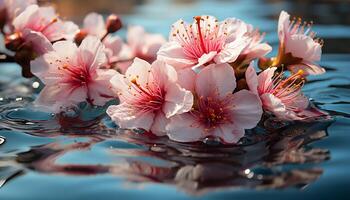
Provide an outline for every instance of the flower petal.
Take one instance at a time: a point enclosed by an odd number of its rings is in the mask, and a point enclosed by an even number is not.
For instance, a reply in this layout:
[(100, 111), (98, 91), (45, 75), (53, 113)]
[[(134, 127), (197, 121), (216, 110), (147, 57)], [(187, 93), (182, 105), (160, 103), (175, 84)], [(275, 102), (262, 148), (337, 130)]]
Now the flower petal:
[(179, 115), (175, 115), (174, 117), (170, 118), (170, 123), (166, 126), (167, 134), (171, 140), (177, 141), (180, 142), (193, 142), (202, 140), (204, 137), (204, 131), (202, 127), (198, 126), (196, 126), (196, 120), (192, 115), (188, 113), (186, 113)]
[(258, 89), (258, 77), (253, 65), (253, 63), (252, 61), (246, 71), (245, 76), (246, 81), (248, 86), (250, 90), (251, 91), (255, 94), (258, 94), (257, 87)]
[(166, 89), (165, 104), (164, 102), (163, 110), (167, 118), (168, 118), (176, 114), (182, 114), (182, 113), (190, 111), (192, 107), (193, 103), (193, 96), (191, 92), (182, 88), (177, 84), (173, 83), (174, 84), (168, 84), (167, 88)]
[(156, 115), (154, 122), (150, 130), (151, 130), (152, 133), (158, 136), (162, 136), (166, 135), (166, 126), (169, 122), (170, 120), (166, 118), (163, 112), (161, 111), (159, 111)]
[(155, 115), (153, 112), (140, 112), (134, 109), (133, 106), (126, 103), (124, 103), (117, 105), (113, 105), (109, 107), (108, 108), (106, 112), (111, 118), (114, 121), (121, 127), (119, 128), (130, 129), (135, 129), (139, 128), (144, 130), (149, 131), (153, 123)]
[(245, 90), (240, 91), (233, 94), (232, 102), (233, 106), (231, 116), (232, 114), (232, 119), (237, 129), (248, 129), (253, 128), (257, 125), (261, 118), (263, 112), (262, 109), (260, 101), (256, 95), (249, 91)]
[(105, 35), (106, 31), (105, 23), (102, 15), (95, 13), (89, 13), (85, 18), (83, 24), (84, 29), (91, 35), (97, 36), (97, 37), (101, 38)]
[(179, 43), (172, 41), (174, 42), (169, 42), (164, 44), (159, 50), (157, 54), (157, 59), (163, 60), (164, 61), (178, 70), (178, 69), (182, 69), (187, 67), (191, 67), (195, 65), (197, 61), (198, 60), (191, 60), (187, 59), (182, 47)]
[(234, 74), (234, 72), (231, 66), (227, 64), (211, 64), (203, 69), (197, 76), (197, 79), (195, 84), (195, 88), (198, 95), (201, 96), (207, 97), (208, 96), (218, 95), (220, 97), (224, 97), (228, 94), (232, 93), (236, 87), (236, 80)]

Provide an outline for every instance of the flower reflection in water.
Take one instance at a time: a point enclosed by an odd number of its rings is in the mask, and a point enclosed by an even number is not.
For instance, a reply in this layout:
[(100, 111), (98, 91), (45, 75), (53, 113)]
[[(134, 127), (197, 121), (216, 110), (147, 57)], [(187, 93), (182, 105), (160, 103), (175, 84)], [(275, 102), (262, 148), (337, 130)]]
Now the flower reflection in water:
[[(62, 130), (56, 122), (56, 126), (52, 126), (56, 119), (53, 118), (45, 121), (49, 124), (39, 126), (41, 122), (36, 120), (33, 126), (40, 127), (38, 131), (32, 131), (31, 134), (42, 137), (56, 138), (53, 142), (34, 146), (29, 150), (12, 155), (3, 156), (0, 160), (0, 186), (4, 185), (7, 181), (31, 171), (47, 174), (61, 174), (69, 176), (85, 176), (101, 174), (108, 174), (118, 177), (123, 177), (129, 182), (137, 184), (142, 183), (158, 183), (174, 185), (190, 194), (197, 195), (203, 194), (213, 190), (239, 188), (252, 188), (261, 189), (295, 187), (301, 188), (317, 180), (324, 171), (314, 163), (320, 163), (330, 158), (329, 150), (313, 148), (310, 144), (327, 136), (327, 128), (332, 121), (323, 121), (294, 124), (268, 131), (261, 128), (257, 128), (247, 133), (238, 145), (230, 146), (217, 145), (215, 141), (207, 141), (207, 144), (201, 143), (183, 144), (170, 141), (166, 138), (155, 138), (150, 135), (128, 131), (119, 131), (116, 135), (113, 130), (105, 126), (103, 122), (91, 124), (87, 132), (83, 132), (79, 129)], [(69, 161), (62, 163), (60, 159), (71, 153), (77, 152), (90, 153), (98, 146), (104, 144), (109, 146), (104, 153), (113, 158), (110, 162), (86, 164), (78, 160), (73, 163)], [(6, 130), (11, 128), (10, 118), (0, 124)], [(64, 142), (57, 140), (59, 134), (65, 136)], [(26, 126), (18, 126), (18, 122), (14, 122), (17, 128), (25, 128)], [(46, 131), (45, 127), (52, 127)], [(109, 145), (117, 143), (121, 145)]]

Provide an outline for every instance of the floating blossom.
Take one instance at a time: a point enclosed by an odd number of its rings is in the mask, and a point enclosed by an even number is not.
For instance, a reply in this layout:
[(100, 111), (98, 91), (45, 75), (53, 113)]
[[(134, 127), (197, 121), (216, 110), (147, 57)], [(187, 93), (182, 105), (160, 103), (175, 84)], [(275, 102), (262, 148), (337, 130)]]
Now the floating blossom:
[(209, 16), (195, 16), (193, 24), (188, 24), (182, 20), (180, 20), (173, 24), (169, 38), (169, 42), (162, 46), (158, 53), (158, 58), (179, 69), (190, 67), (199, 67), (213, 62), (218, 64), (223, 63), (231, 63), (235, 61), (247, 44), (247, 40), (244, 36), (247, 30), (246, 24), (240, 20), (232, 18), (228, 18), (220, 23), (215, 17)]
[(102, 106), (108, 101), (112, 99), (113, 95), (109, 81), (116, 74), (116, 70), (104, 69), (100, 69), (107, 60), (104, 52), (104, 48), (99, 39), (91, 36), (90, 36), (83, 40), (82, 44), (78, 47), (71, 41), (61, 41), (54, 43), (53, 50), (47, 53), (31, 62), (31, 70), (45, 85), (36, 101), (37, 105), (47, 107), (55, 112), (58, 112), (64, 108), (73, 106), (81, 102), (86, 101), (93, 105)]
[(304, 76), (309, 74), (314, 75), (321, 74), (325, 72), (324, 68), (320, 67), (316, 62), (320, 61), (321, 57), (323, 41), (318, 38), (315, 38), (315, 32), (311, 31), (311, 24), (303, 23), (300, 18), (290, 21), (290, 16), (286, 11), (282, 11), (279, 18), (278, 25), (278, 36), (280, 41), (278, 54), (277, 57), (270, 60), (261, 60), (260, 65), (264, 68), (269, 65), (277, 67), (285, 66), (291, 71), (295, 73), (299, 71), (300, 69), (304, 71)]
[(126, 128), (130, 129), (137, 128), (152, 132), (157, 135), (165, 135), (165, 127), (169, 117), (189, 111), (193, 104), (193, 96), (191, 92), (180, 87), (177, 83), (177, 74), (174, 68), (161, 61), (156, 61), (151, 65), (146, 61), (136, 58), (131, 66), (127, 70), (125, 75), (119, 74), (119, 73), (112, 78), (111, 82), (119, 97), (121, 104), (110, 106), (107, 110), (107, 114), (122, 128)]
[(194, 88), (195, 98), (193, 109), (189, 112), (180, 115), (176, 115), (170, 118), (170, 122), (167, 126), (168, 136), (173, 140), (181, 142), (190, 142), (201, 141), (208, 137), (217, 137), (226, 143), (236, 143), (245, 135), (245, 129), (249, 129), (255, 127), (261, 118), (262, 110), (260, 102), (257, 96), (250, 91), (244, 90), (232, 94), (236, 86), (236, 81), (232, 67), (227, 64), (211, 64), (200, 71), (195, 80)]
[(263, 71), (257, 76), (256, 72), (254, 68), (251, 64), (246, 71), (246, 78), (248, 86), (250, 90), (259, 96), (261, 100), (263, 108), (265, 111), (273, 113), (276, 117), (282, 120), (290, 121), (295, 120), (302, 120), (314, 117), (326, 114), (315, 110), (315, 112), (307, 111), (309, 104), (309, 100), (302, 94), (301, 89), (304, 83), (303, 76), (303, 71), (301, 70), (287, 78), (283, 78), (284, 74), (282, 73), (275, 74), (276, 67), (269, 68)]
[(23, 12), (14, 19), (13, 24), (15, 33), (9, 36), (8, 38), (11, 42), (11, 39), (16, 39), (16, 37), (20, 38), (23, 42), (19, 47), (24, 44), (28, 44), (32, 45), (33, 49), (36, 53), (41, 54), (45, 53), (52, 49), (51, 43), (62, 39), (66, 39), (70, 40), (74, 38), (75, 35), (78, 30), (78, 28), (74, 23), (70, 22), (64, 22), (60, 20), (57, 16), (53, 7), (39, 7), (36, 5), (32, 5), (27, 7)]

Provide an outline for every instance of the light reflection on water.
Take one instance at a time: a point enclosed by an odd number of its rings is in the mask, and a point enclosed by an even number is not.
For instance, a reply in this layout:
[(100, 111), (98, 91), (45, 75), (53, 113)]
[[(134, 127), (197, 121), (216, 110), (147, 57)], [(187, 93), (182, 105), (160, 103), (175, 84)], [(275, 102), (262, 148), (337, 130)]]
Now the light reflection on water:
[[(158, 139), (129, 132), (115, 132), (113, 124), (107, 117), (85, 125), (73, 118), (69, 120), (76, 126), (62, 125), (68, 119), (59, 119), (49, 114), (35, 110), (30, 103), (38, 89), (33, 87), (33, 80), (20, 79), (20, 70), (12, 64), (0, 64), (0, 199), (113, 199), (138, 199), (146, 197), (157, 199), (192, 199), (199, 195), (206, 199), (311, 199), (329, 199), (333, 197), (337, 199), (345, 199), (349, 193), (346, 186), (350, 183), (350, 172), (348, 171), (350, 147), (350, 136), (346, 133), (349, 128), (350, 104), (349, 56), (350, 50), (350, 19), (346, 17), (350, 7), (349, 3), (332, 4), (325, 1), (318, 3), (311, 1), (261, 1), (257, 0), (245, 1), (197, 1), (193, 0), (171, 1), (154, 0), (120, 3), (121, 8), (130, 9), (124, 17), (127, 24), (142, 24), (150, 31), (167, 34), (171, 23), (180, 18), (190, 21), (195, 14), (211, 14), (221, 19), (234, 16), (253, 24), (268, 33), (266, 38), (275, 48), (277, 44), (276, 19), (281, 8), (315, 22), (315, 29), (325, 41), (324, 55), (321, 64), (328, 69), (327, 74), (311, 78), (305, 89), (305, 93), (321, 108), (332, 114), (336, 121), (296, 124), (269, 131), (257, 129), (249, 133), (239, 146), (220, 147), (213, 145), (203, 148), (201, 144), (189, 145), (170, 142), (163, 138)], [(118, 1), (111, 1), (111, 10)], [(108, 11), (96, 6), (99, 11)], [(134, 2), (142, 3), (137, 7)]]

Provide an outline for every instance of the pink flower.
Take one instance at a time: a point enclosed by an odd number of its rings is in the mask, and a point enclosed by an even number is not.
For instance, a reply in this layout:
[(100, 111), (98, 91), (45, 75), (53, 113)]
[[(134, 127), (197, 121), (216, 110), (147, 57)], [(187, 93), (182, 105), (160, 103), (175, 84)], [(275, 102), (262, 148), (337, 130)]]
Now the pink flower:
[(157, 53), (159, 49), (166, 41), (164, 37), (162, 35), (158, 34), (151, 34), (146, 32), (143, 27), (139, 26), (130, 26), (129, 28), (128, 26), (127, 39), (127, 44), (130, 49), (130, 57), (137, 57), (141, 59), (145, 60), (151, 63), (156, 60), (157, 56)]
[(283, 73), (275, 74), (276, 68), (275, 67), (269, 68), (263, 71), (257, 76), (256, 72), (254, 68), (251, 64), (246, 71), (246, 80), (249, 88), (253, 92), (259, 96), (261, 100), (263, 107), (265, 111), (273, 113), (276, 117), (282, 120), (290, 121), (295, 120), (303, 120), (312, 117), (316, 117), (320, 115), (315, 112), (308, 112), (305, 110), (309, 107), (309, 102), (307, 98), (302, 94), (301, 89), (305, 81), (302, 79), (303, 71), (301, 70), (298, 72), (287, 78), (283, 78), (284, 74)]
[[(112, 67), (115, 63), (130, 59), (131, 55), (130, 54), (130, 50), (120, 37), (115, 35), (105, 35), (108, 33), (106, 24), (104, 20), (102, 15), (95, 13), (91, 13), (86, 16), (84, 20), (83, 27), (80, 31), (84, 38), (87, 35), (91, 35), (100, 38), (105, 46), (105, 49), (108, 61), (108, 65), (105, 67)], [(125, 71), (123, 66), (123, 72)]]
[(20, 14), (14, 19), (13, 24), (15, 28), (15, 34), (20, 35), (23, 39), (25, 43), (31, 43), (35, 51), (40, 54), (45, 53), (50, 50), (52, 50), (51, 43), (62, 39), (66, 39), (70, 40), (74, 38), (75, 35), (78, 30), (78, 28), (74, 23), (70, 22), (64, 22), (59, 19), (56, 14), (53, 7), (39, 7), (36, 5), (32, 5), (28, 7)]
[(158, 52), (158, 58), (179, 69), (190, 67), (199, 67), (213, 62), (218, 64), (223, 63), (231, 63), (235, 61), (247, 44), (247, 40), (244, 36), (247, 30), (246, 24), (238, 19), (229, 18), (219, 23), (215, 17), (209, 16), (196, 16), (193, 24), (188, 24), (182, 20), (180, 20), (173, 24), (169, 38), (169, 42), (163, 45)]
[(314, 75), (321, 74), (326, 71), (315, 62), (320, 61), (321, 57), (323, 41), (315, 37), (315, 32), (311, 31), (311, 26), (309, 23), (307, 26), (305, 22), (303, 25), (301, 19), (295, 20), (290, 21), (290, 15), (284, 11), (282, 11), (279, 18), (278, 27), (278, 35), (280, 42), (279, 50), (277, 58), (273, 59), (272, 66), (284, 65), (290, 70), (295, 73), (301, 69), (305, 72), (304, 75), (308, 75), (309, 74)]
[(261, 118), (262, 110), (260, 102), (257, 96), (251, 92), (246, 90), (242, 90), (233, 94), (233, 92), (236, 87), (236, 81), (232, 67), (226, 64), (212, 64), (201, 70), (195, 79), (194, 89), (195, 99), (193, 109), (189, 112), (180, 115), (176, 115), (170, 118), (170, 122), (167, 126), (167, 132), (170, 139), (181, 142), (191, 142), (200, 141), (208, 137), (217, 137), (226, 143), (236, 143), (245, 135), (245, 129), (249, 129), (255, 127)]
[[(37, 1), (35, 0), (0, 0), (0, 9), (2, 12), (0, 15), (5, 15), (4, 18), (7, 24), (11, 26), (11, 24), (14, 18), (18, 16), (19, 14), (25, 10), (25, 8), (33, 4), (37, 4)], [(11, 27), (10, 27), (8, 28), (13, 28)], [(1, 9), (5, 9), (3, 10)]]
[(115, 75), (116, 71), (107, 69), (99, 69), (107, 60), (104, 52), (104, 48), (99, 39), (91, 36), (90, 36), (83, 40), (82, 44), (78, 47), (71, 41), (60, 41), (53, 44), (53, 50), (47, 53), (31, 62), (31, 71), (45, 84), (45, 88), (41, 92), (36, 101), (37, 105), (47, 107), (55, 112), (59, 112), (63, 108), (70, 107), (82, 102), (86, 101), (94, 105), (102, 106), (108, 101), (112, 99), (113, 95), (109, 81)]
[(157, 135), (165, 135), (165, 127), (169, 117), (189, 111), (193, 104), (193, 96), (191, 92), (180, 87), (177, 83), (177, 74), (173, 67), (170, 66), (161, 61), (156, 61), (151, 65), (147, 62), (141, 59), (135, 58), (134, 62), (127, 70), (125, 75), (119, 74), (119, 73), (112, 78), (111, 82), (119, 97), (121, 104), (119, 105), (110, 106), (107, 110), (107, 114), (122, 128), (129, 128), (127, 129), (137, 128), (152, 132)]

